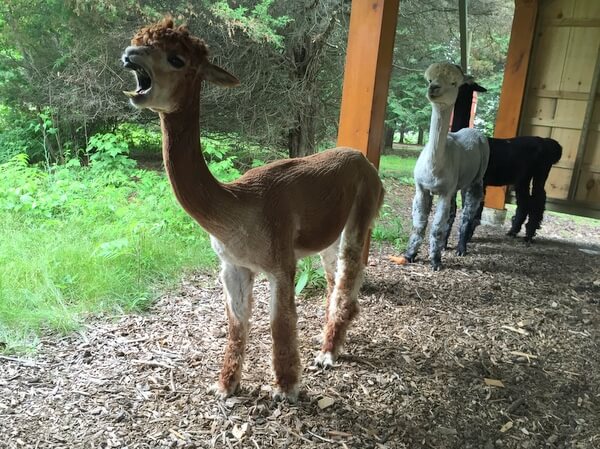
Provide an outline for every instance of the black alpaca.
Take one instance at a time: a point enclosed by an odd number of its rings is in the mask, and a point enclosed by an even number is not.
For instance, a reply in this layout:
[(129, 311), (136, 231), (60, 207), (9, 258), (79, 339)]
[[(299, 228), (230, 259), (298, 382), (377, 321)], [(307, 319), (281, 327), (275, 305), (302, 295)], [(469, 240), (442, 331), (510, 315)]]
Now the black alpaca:
[[(546, 195), (545, 186), (552, 165), (559, 161), (562, 155), (562, 147), (555, 139), (530, 136), (522, 136), (506, 139), (488, 138), (490, 149), (490, 156), (487, 170), (484, 176), (484, 188), (489, 185), (494, 186), (513, 185), (515, 192), (517, 207), (508, 235), (514, 237), (519, 233), (523, 224), (527, 219), (525, 241), (530, 244), (541, 225), (545, 208)], [(462, 86), (459, 93), (461, 108), (456, 108), (459, 104), (458, 99), (454, 110), (453, 129), (456, 120), (457, 126), (468, 126), (471, 108), (472, 95), (475, 90), (485, 92), (485, 89), (474, 83)], [(473, 221), (469, 223), (467, 230), (467, 242), (471, 239), (475, 228), (479, 225), (483, 206), (482, 202)], [(456, 201), (451, 208), (445, 240), (446, 248), (448, 239), (456, 213)]]
[(472, 76), (465, 76), (466, 82), (459, 87), (459, 91), (453, 112), (453, 116), (451, 126), (451, 132), (455, 132), (461, 129), (469, 127), (473, 95), (474, 92), (487, 92), (487, 89), (477, 84), (474, 80)]

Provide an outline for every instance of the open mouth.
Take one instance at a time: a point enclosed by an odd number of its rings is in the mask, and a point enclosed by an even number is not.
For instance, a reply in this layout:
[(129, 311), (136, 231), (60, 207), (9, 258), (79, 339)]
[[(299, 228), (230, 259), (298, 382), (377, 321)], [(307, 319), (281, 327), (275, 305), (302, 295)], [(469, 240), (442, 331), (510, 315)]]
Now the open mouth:
[(135, 91), (124, 91), (125, 95), (131, 98), (135, 98), (143, 96), (149, 93), (151, 89), (152, 85), (152, 80), (150, 76), (144, 68), (140, 65), (130, 61), (129, 58), (125, 58), (124, 65), (125, 68), (133, 71), (136, 78), (137, 85)]

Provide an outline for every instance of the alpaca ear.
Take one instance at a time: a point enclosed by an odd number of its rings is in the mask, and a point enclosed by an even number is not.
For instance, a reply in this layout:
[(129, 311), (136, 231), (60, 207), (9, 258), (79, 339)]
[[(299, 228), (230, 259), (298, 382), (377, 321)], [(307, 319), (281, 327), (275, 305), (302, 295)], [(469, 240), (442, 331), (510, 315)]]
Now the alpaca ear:
[(484, 87), (479, 85), (478, 83), (474, 82), (473, 85), (474, 90), (478, 92), (487, 92), (487, 89)]
[(464, 75), (463, 82), (462, 84), (474, 85), (475, 83), (474, 77), (471, 75)]
[(223, 87), (234, 87), (239, 85), (240, 81), (236, 77), (225, 70), (207, 61), (203, 66), (203, 75), (205, 80), (213, 83)]

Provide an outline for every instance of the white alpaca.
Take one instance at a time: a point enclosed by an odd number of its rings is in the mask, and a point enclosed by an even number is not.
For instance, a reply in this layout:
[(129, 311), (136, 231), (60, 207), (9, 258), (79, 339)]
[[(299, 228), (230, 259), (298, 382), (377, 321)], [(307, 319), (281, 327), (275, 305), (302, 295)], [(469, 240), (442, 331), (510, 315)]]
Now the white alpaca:
[(441, 268), (441, 256), (453, 198), (458, 190), (464, 190), (465, 197), (457, 254), (465, 255), (469, 233), (468, 229), (483, 195), (483, 180), (489, 157), (489, 146), (485, 135), (477, 130), (466, 128), (454, 133), (448, 133), (451, 114), (457, 97), (459, 86), (465, 82), (465, 77), (460, 67), (449, 63), (434, 63), (425, 71), (425, 78), (429, 84), (427, 96), (432, 105), (432, 113), (429, 140), (419, 156), (414, 172), (416, 191), (413, 203), (413, 229), (405, 255), (406, 261), (413, 262), (423, 239), (432, 203), (433, 194), (439, 196), (436, 212), (432, 223), (430, 241), (430, 256), (432, 268), (435, 272)]

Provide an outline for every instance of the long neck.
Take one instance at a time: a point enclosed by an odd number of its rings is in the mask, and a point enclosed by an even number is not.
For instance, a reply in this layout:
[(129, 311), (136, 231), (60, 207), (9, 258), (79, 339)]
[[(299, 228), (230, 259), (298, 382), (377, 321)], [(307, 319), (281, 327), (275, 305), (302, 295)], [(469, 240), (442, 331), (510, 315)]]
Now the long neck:
[(434, 172), (438, 171), (445, 166), (446, 152), (445, 150), (450, 123), (452, 107), (436, 104), (432, 104), (432, 113), (430, 126), (429, 139), (427, 144), (423, 150), (429, 155), (431, 165)]
[(199, 104), (199, 89), (196, 95), (188, 98), (189, 102), (180, 111), (171, 113), (160, 113), (164, 165), (174, 192), (181, 206), (205, 229), (211, 234), (220, 239), (226, 238), (228, 218), (224, 215), (231, 198), (228, 192), (211, 174), (205, 161), (200, 148)]

